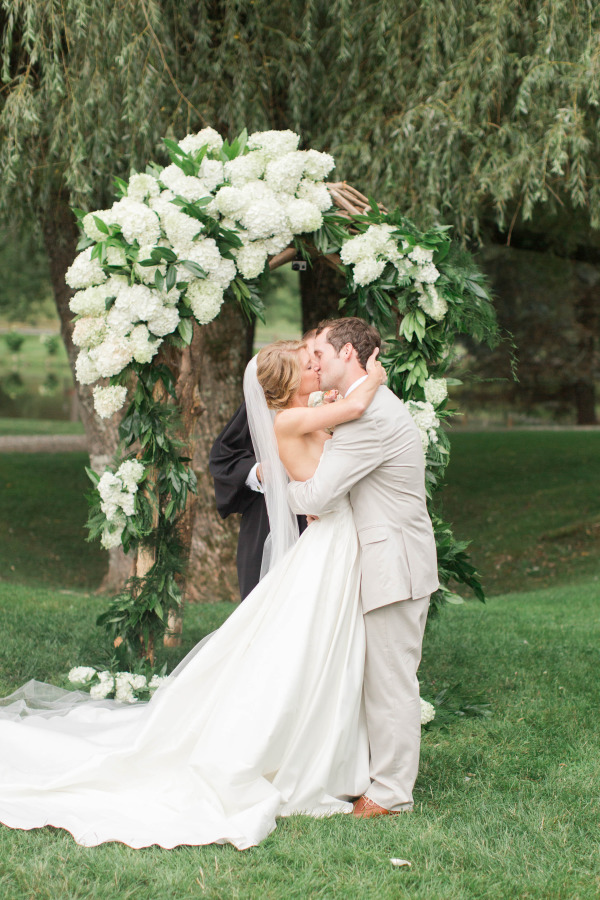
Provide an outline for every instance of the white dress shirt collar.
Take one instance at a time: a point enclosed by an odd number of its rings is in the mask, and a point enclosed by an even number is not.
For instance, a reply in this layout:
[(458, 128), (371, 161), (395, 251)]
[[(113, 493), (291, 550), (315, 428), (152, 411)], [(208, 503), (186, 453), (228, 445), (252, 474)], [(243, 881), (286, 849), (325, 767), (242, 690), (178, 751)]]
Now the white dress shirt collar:
[(355, 381), (348, 389), (344, 396), (344, 397), (348, 397), (349, 394), (362, 383), (367, 379), (368, 375), (366, 374)]

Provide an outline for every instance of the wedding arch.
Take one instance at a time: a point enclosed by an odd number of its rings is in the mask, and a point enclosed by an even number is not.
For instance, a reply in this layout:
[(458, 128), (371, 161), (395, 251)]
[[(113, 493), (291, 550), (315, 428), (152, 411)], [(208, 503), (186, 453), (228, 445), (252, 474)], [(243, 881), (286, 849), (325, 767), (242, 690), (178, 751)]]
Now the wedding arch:
[[(164, 168), (151, 162), (144, 173), (133, 173), (127, 182), (117, 179), (118, 197), (111, 209), (86, 213), (76, 210), (83, 232), (78, 254), (65, 278), (75, 292), (69, 305), (76, 318), (72, 339), (80, 349), (75, 373), (82, 384), (94, 384), (95, 411), (104, 418), (113, 415), (129, 401), (120, 426), (120, 455), (103, 474), (87, 470), (93, 483), (88, 524), (90, 538), (99, 538), (106, 549), (120, 544), (136, 553), (135, 574), (97, 622), (106, 627), (121, 662), (141, 654), (153, 665), (155, 639), (176, 629), (191, 538), (196, 480), (188, 451), (196, 417), (201, 410), (201, 399), (191, 376), (190, 354), (199, 330), (218, 316), (225, 303), (237, 303), (248, 318), (262, 315), (262, 292), (270, 271), (295, 259), (309, 265), (320, 255), (345, 277), (345, 292), (340, 302), (341, 314), (359, 315), (378, 327), (385, 339), (384, 363), (389, 385), (406, 404), (419, 429), (427, 462), (426, 476), (429, 499), (439, 489), (449, 457), (449, 442), (441, 423), (449, 416), (446, 373), (451, 345), (459, 332), (492, 343), (497, 335), (496, 321), (486, 283), (470, 255), (451, 241), (447, 227), (436, 225), (422, 232), (399, 212), (387, 210), (344, 182), (326, 182), (335, 162), (328, 153), (298, 149), (299, 136), (290, 131), (244, 132), (230, 143), (209, 127), (178, 142), (164, 139), (172, 163)], [(469, 586), (481, 600), (483, 591), (465, 549), (432, 507), (441, 585), (432, 603), (463, 602), (449, 585), (452, 581)]]

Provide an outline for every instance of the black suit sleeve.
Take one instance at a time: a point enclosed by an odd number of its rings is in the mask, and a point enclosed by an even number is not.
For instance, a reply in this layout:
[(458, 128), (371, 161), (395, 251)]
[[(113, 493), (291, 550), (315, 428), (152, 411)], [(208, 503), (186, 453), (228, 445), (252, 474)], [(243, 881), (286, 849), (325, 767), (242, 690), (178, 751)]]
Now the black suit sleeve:
[[(264, 495), (247, 487), (245, 482), (250, 471), (256, 462), (248, 423), (245, 403), (243, 403), (216, 439), (209, 457), (209, 469), (214, 481), (217, 510), (223, 519), (234, 513), (242, 513), (237, 553), (237, 568), (242, 600), (255, 587), (259, 580), (264, 543), (269, 532), (269, 524)], [(305, 516), (298, 516), (300, 532), (307, 526)]]
[(216, 439), (209, 456), (209, 469), (214, 481), (217, 509), (223, 519), (233, 513), (245, 513), (260, 494), (248, 488), (245, 483), (249, 473), (256, 462), (248, 424), (245, 403), (242, 404)]

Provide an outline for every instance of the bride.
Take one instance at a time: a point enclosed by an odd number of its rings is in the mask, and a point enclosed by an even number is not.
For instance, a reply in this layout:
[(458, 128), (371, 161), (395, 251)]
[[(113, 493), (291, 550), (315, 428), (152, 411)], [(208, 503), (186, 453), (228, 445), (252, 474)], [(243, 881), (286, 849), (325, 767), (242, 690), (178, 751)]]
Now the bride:
[(364, 658), (364, 624), (359, 602), (360, 578), (357, 539), (348, 498), (316, 522), (297, 541), (297, 523), (285, 500), (286, 472), (296, 481), (312, 477), (331, 428), (361, 416), (386, 378), (375, 352), (368, 363), (368, 377), (347, 399), (309, 409), (308, 395), (320, 386), (304, 343), (281, 341), (262, 349), (247, 367), (244, 386), (253, 441), (262, 467), (271, 532), (263, 561), (264, 578), (217, 632), (193, 650), (148, 703), (120, 704), (32, 682), (0, 703), (0, 822), (12, 828), (31, 829), (48, 825), (68, 829), (79, 844), (90, 846), (115, 840), (136, 848), (157, 844), (163, 847), (229, 842), (241, 850), (257, 844), (275, 828), (277, 817), (299, 813), (320, 816), (353, 810), (349, 800), (362, 794), (369, 785), (368, 743), (361, 701)]

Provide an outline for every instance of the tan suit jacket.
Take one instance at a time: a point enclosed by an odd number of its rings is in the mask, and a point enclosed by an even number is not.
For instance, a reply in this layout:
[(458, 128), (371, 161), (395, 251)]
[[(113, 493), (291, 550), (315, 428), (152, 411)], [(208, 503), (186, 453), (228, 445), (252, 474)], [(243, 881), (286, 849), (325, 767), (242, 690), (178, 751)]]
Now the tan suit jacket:
[(361, 549), (361, 599), (364, 613), (401, 600), (425, 597), (439, 588), (435, 542), (431, 521), (427, 511), (424, 478), (425, 463), (419, 432), (404, 404), (386, 387), (382, 385), (364, 415), (360, 419), (337, 426), (331, 440), (326, 442), (322, 458), (313, 477), (306, 482), (292, 482), (288, 488), (288, 497), (293, 511), (320, 516), (334, 509), (338, 498), (349, 493)]

